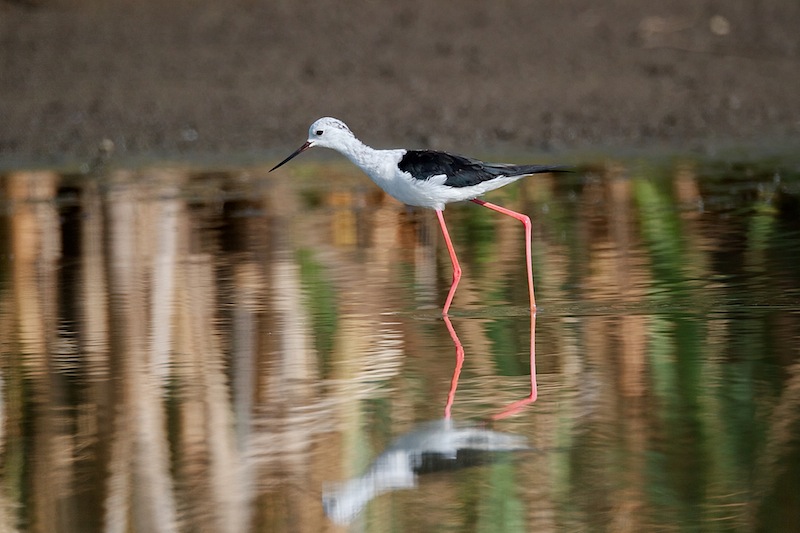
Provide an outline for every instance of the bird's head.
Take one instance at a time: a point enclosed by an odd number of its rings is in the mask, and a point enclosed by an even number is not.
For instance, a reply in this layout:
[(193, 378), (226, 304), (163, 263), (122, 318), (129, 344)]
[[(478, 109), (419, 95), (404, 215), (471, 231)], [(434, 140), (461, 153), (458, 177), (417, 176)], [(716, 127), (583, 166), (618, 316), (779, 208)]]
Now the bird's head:
[(289, 156), (270, 170), (270, 172), (283, 165), (307, 149), (314, 147), (322, 147), (336, 149), (346, 145), (351, 140), (355, 138), (353, 134), (343, 121), (330, 117), (323, 117), (314, 122), (310, 127), (307, 141), (299, 148)]

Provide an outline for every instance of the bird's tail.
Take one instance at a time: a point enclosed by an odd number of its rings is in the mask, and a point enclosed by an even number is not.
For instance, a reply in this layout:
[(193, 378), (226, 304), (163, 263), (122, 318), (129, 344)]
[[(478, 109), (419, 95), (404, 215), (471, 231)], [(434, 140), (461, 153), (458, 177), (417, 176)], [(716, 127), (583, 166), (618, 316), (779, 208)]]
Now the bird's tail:
[(564, 165), (512, 165), (507, 171), (513, 172), (513, 175), (527, 175), (543, 173), (566, 173), (575, 172), (574, 168)]
[(525, 165), (503, 164), (483, 164), (482, 170), (495, 177), (505, 176), (510, 177), (522, 177), (534, 174), (545, 173), (562, 173), (575, 172), (574, 168), (564, 165)]

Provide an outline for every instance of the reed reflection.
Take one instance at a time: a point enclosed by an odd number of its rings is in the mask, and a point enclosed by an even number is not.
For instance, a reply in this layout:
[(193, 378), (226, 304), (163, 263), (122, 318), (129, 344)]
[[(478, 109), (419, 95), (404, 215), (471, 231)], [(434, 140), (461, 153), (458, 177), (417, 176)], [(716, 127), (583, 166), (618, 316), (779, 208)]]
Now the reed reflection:
[[(164, 397), (160, 392), (163, 362), (157, 368), (155, 357), (159, 339), (151, 337), (146, 302), (147, 292), (140, 289), (145, 277), (153, 265), (152, 235), (146, 234), (155, 227), (146, 224), (135, 188), (126, 183), (130, 176), (118, 176), (120, 183), (106, 193), (104, 217), (110, 245), (107, 250), (108, 308), (112, 325), (125, 324), (125, 328), (111, 327), (107, 341), (110, 354), (115, 355), (109, 361), (114, 375), (125, 376), (118, 386), (110, 390), (110, 403), (117, 408), (110, 415), (108, 442), (110, 476), (105, 480), (109, 502), (104, 519), (105, 527), (114, 530), (124, 530), (130, 527), (160, 531), (174, 531), (177, 526), (177, 504), (174, 498), (173, 481), (169, 474), (169, 455)], [(136, 509), (134, 524), (130, 523), (129, 508)], [(172, 299), (169, 292), (164, 298)]]
[[(118, 170), (92, 177), (19, 171), (1, 177), (0, 223), (0, 520), (27, 531), (318, 531), (332, 527), (321, 502), (325, 480), (353, 480), (373, 498), (362, 513), (368, 528), (427, 530), (482, 524), (489, 529), (499, 515), (519, 530), (583, 530), (733, 524), (734, 529), (795, 530), (798, 416), (799, 206), (795, 181), (750, 169), (744, 176), (683, 163), (667, 169), (606, 165), (575, 179), (544, 178), (505, 192), (504, 203), (532, 215), (539, 312), (529, 320), (519, 223), (471, 205), (448, 209), (465, 274), (444, 328), (436, 306), (446, 297), (451, 270), (434, 217), (407, 211), (334, 166), (280, 179), (263, 179), (263, 169), (203, 173), (178, 169)], [(535, 454), (490, 457), (485, 466), (427, 478), (413, 490), (372, 497), (425, 470), (424, 452), (402, 455), (403, 473), (377, 484), (362, 477), (397, 462), (381, 454), (427, 419), (461, 430), (463, 421), (496, 418), (491, 431), (524, 438)], [(366, 501), (336, 493), (350, 510)]]

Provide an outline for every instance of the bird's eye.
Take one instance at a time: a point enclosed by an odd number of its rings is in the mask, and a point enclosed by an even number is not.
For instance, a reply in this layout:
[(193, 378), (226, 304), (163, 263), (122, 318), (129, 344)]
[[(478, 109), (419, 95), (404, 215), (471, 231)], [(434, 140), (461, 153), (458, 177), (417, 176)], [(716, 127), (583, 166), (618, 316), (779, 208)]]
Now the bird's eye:
[(323, 130), (316, 130), (315, 133), (317, 136), (321, 136), (323, 134)]

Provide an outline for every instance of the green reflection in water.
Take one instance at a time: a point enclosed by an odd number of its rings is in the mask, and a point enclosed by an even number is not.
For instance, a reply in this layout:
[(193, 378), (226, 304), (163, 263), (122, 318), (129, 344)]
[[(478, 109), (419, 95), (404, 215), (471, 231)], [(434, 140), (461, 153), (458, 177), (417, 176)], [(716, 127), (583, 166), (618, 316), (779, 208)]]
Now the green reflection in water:
[(338, 313), (335, 289), (325, 274), (325, 269), (322, 264), (314, 260), (313, 252), (307, 249), (299, 249), (296, 254), (300, 272), (302, 286), (304, 291), (305, 305), (311, 317), (315, 349), (320, 362), (320, 371), (323, 379), (330, 374), (333, 355), (333, 349), (338, 322)]
[[(1, 499), (17, 514), (17, 526), (31, 525), (39, 512), (63, 519), (65, 532), (104, 523), (106, 511), (156, 516), (159, 503), (113, 491), (137, 476), (148, 475), (180, 502), (180, 521), (188, 530), (235, 511), (228, 493), (254, 506), (250, 531), (270, 526), (265, 508), (280, 516), (283, 530), (317, 531), (328, 526), (318, 501), (320, 483), (357, 475), (404, 426), (440, 415), (453, 365), (453, 348), (437, 312), (451, 278), (448, 257), (407, 227), (401, 208), (384, 200), (359, 207), (357, 230), (393, 225), (379, 240), (358, 239), (358, 254), (307, 229), (269, 244), (282, 252), (254, 262), (248, 253), (270, 223), (271, 204), (295, 198), (311, 228), (333, 228), (329, 197), (315, 169), (298, 168), (298, 181), (272, 197), (241, 179), (237, 185), (258, 218), (234, 208), (218, 188), (235, 175), (178, 176), (179, 194), (157, 188), (169, 175), (144, 183), (135, 174), (103, 193), (82, 188), (79, 177), (53, 187), (53, 197), (39, 198), (41, 175), (27, 179), (33, 197), (2, 209), (0, 282), (3, 418)], [(518, 184), (495, 201), (533, 215), (536, 292), (545, 311), (539, 315), (541, 388), (538, 402), (497, 426), (525, 435), (540, 448), (521, 462), (506, 461), (436, 478), (437, 489), (416, 500), (414, 494), (378, 496), (368, 510), (363, 530), (402, 530), (405, 524), (427, 523), (437, 530), (536, 530), (533, 516), (545, 520), (541, 530), (610, 531), (628, 519), (644, 530), (727, 531), (797, 531), (800, 502), (800, 388), (797, 351), (800, 310), (800, 181), (795, 174), (744, 168), (697, 166), (680, 167), (631, 166), (631, 174), (596, 172), (553, 181), (549, 186)], [(463, 337), (467, 358), (454, 412), (478, 420), (506, 404), (527, 373), (527, 307), (520, 239), (500, 240), (513, 222), (469, 203), (446, 211), (468, 280), (461, 289), (475, 302), (455, 309), (455, 328)], [(294, 260), (304, 300), (279, 316), (292, 325), (310, 318), (309, 327), (290, 328), (270, 310), (272, 256)], [(145, 365), (151, 340), (150, 302), (175, 306), (165, 382)], [(152, 245), (162, 227), (180, 228), (171, 258), (175, 294), (163, 301), (153, 288), (158, 248)], [(220, 373), (238, 316), (246, 315), (253, 339), (252, 369)], [(126, 320), (101, 320), (123, 310), (107, 281), (111, 267), (126, 264), (126, 289), (142, 304), (126, 310)], [(154, 463), (138, 439), (168, 439), (169, 469), (137, 470)], [(166, 405), (167, 434), (141, 424), (143, 404)], [(378, 312), (343, 314), (342, 308), (362, 303), (342, 288), (357, 286)], [(253, 436), (229, 447), (226, 419)], [(231, 292), (232, 267), (246, 267), (248, 285)], [(239, 314), (217, 310), (237, 294), (245, 294)], [(177, 202), (174, 225), (159, 217), (165, 200)], [(104, 219), (122, 211), (130, 217), (114, 234)], [(83, 520), (61, 510), (77, 500), (87, 501)], [(286, 346), (310, 346), (309, 355), (281, 352)], [(279, 343), (283, 334), (304, 336), (301, 343)], [(124, 353), (113, 348), (124, 340), (137, 346)], [(128, 255), (116, 256), (118, 241), (125, 241)], [(241, 483), (228, 472), (253, 472)], [(698, 191), (680, 192), (681, 179)], [(625, 229), (625, 244), (610, 228)], [(623, 190), (620, 204), (608, 201)], [(440, 244), (438, 227), (429, 233)], [(227, 238), (244, 244), (225, 247)]]
[(479, 532), (522, 532), (527, 531), (525, 520), (525, 507), (518, 495), (518, 485), (520, 481), (517, 474), (517, 465), (509, 460), (504, 460), (488, 467), (489, 472), (486, 480), (487, 484), (482, 492), (477, 506), (479, 517), (475, 530)]

